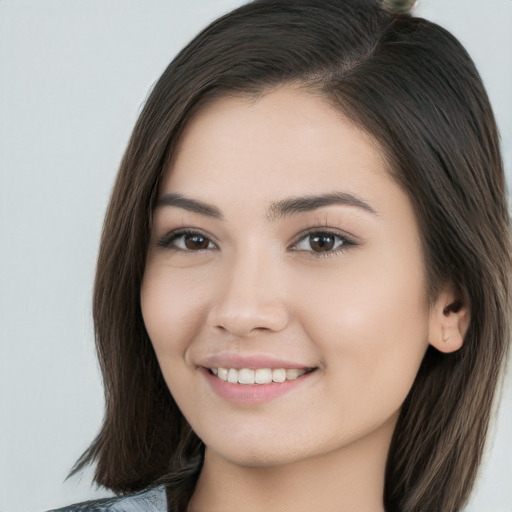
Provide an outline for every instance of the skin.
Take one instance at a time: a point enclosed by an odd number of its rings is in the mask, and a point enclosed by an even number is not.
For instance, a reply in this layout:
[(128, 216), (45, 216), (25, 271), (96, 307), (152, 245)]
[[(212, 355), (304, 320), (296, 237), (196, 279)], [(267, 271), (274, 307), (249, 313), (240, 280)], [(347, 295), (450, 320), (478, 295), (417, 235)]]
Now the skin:
[[(429, 300), (418, 225), (409, 198), (391, 177), (376, 142), (318, 97), (297, 88), (282, 87), (257, 98), (225, 97), (204, 108), (188, 123), (161, 186), (160, 197), (175, 193), (208, 205), (216, 212), (192, 212), (185, 203), (170, 205), (163, 201), (154, 211), (151, 242), (140, 296), (144, 320), (168, 387), (191, 426), (206, 445), (205, 463), (189, 511), (241, 511), (382, 510), (385, 462), (396, 419), (429, 343), (446, 352), (459, 349), (468, 317), (464, 308), (451, 312), (445, 307), (458, 298), (449, 286), (441, 290), (433, 305)], [(263, 403), (235, 403), (215, 393), (203, 368), (211, 358), (227, 355), (255, 355), (289, 360), (315, 370), (289, 392)], [(301, 212), (279, 212), (279, 201), (329, 194), (335, 191), (357, 198), (356, 204), (329, 204)], [(183, 227), (201, 234), (199, 251), (190, 236), (172, 235)], [(322, 238), (334, 250), (318, 251), (310, 232)]]

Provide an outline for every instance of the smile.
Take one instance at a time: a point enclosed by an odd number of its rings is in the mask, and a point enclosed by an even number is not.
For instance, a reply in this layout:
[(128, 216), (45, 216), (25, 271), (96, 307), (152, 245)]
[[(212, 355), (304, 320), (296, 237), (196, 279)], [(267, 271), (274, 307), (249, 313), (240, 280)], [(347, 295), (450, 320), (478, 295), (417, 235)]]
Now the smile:
[(282, 383), (288, 380), (294, 380), (311, 370), (294, 368), (261, 368), (255, 369), (243, 368), (239, 369), (233, 368), (220, 368), (210, 368), (210, 372), (222, 381), (234, 384), (250, 385), (259, 384)]

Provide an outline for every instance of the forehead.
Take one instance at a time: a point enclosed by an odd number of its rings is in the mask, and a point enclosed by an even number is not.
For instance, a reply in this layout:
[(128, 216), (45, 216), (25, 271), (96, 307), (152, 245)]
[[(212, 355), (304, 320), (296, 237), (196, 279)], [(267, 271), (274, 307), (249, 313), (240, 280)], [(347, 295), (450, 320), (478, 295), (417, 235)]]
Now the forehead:
[(162, 182), (161, 194), (178, 193), (208, 200), (212, 198), (244, 207), (251, 201), (260, 198), (268, 203), (284, 197), (324, 194), (334, 190), (362, 196), (383, 185), (394, 186), (378, 143), (370, 136), (332, 107), (324, 97), (299, 88), (283, 87), (257, 97), (228, 96), (217, 99), (198, 111), (187, 124), (174, 151), (173, 157)]

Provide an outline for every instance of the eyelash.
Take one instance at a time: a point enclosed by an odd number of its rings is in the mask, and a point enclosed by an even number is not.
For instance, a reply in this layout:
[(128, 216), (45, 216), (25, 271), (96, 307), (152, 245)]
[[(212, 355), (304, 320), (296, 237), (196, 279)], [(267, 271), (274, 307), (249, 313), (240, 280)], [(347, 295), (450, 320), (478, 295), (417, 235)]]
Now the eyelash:
[[(158, 240), (157, 245), (162, 248), (169, 249), (179, 252), (188, 253), (204, 253), (204, 252), (212, 249), (217, 248), (216, 244), (210, 240), (210, 237), (200, 231), (184, 229), (180, 229), (175, 231), (171, 231)], [(175, 245), (177, 240), (178, 240), (187, 236), (194, 237), (192, 236), (200, 237), (206, 240), (210, 243), (208, 245), (212, 244), (216, 247), (213, 248), (209, 247), (202, 249), (195, 250), (184, 248), (178, 247)]]
[[(304, 252), (309, 253), (314, 257), (319, 258), (332, 257), (345, 252), (352, 247), (356, 246), (358, 244), (351, 238), (335, 230), (323, 228), (313, 228), (300, 234), (290, 246), (290, 250), (298, 252)], [(323, 251), (317, 251), (301, 249), (297, 249), (298, 245), (309, 238), (309, 244), (311, 248), (311, 237), (315, 235), (318, 237), (322, 236), (333, 237), (335, 240), (335, 244), (340, 244), (334, 249)]]
[[(290, 246), (288, 250), (299, 252), (309, 253), (314, 257), (327, 257), (346, 252), (349, 248), (358, 245), (354, 240), (337, 231), (323, 228), (313, 228), (300, 234)], [(177, 252), (192, 254), (201, 254), (207, 251), (213, 250), (218, 248), (216, 244), (205, 234), (198, 230), (181, 229), (169, 232), (157, 241), (158, 247), (173, 250)], [(325, 251), (316, 251), (304, 249), (297, 249), (298, 245), (314, 235), (319, 236), (334, 237), (334, 245), (338, 244), (334, 250), (330, 249)], [(176, 243), (179, 239), (183, 239), (183, 243), (186, 236), (203, 238), (208, 243), (208, 247), (195, 250), (184, 247), (178, 247)]]

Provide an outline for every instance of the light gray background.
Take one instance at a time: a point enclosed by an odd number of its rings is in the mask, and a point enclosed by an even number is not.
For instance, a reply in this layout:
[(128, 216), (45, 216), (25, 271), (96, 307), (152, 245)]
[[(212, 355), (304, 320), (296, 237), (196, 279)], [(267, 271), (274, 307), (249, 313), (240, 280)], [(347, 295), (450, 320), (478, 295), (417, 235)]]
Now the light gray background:
[[(0, 457), (0, 512), (39, 511), (106, 494), (90, 487), (90, 472), (63, 482), (70, 467), (96, 434), (102, 417), (103, 397), (94, 351), (90, 307), (95, 261), (102, 220), (113, 178), (131, 130), (148, 90), (174, 55), (204, 24), (239, 4), (241, 0), (0, 0)], [(452, 30), (468, 48), (483, 76), (501, 128), (507, 173), (511, 179), (512, 147), (512, 0), (420, 0), (416, 12)], [(512, 384), (508, 378), (485, 461), (469, 511), (512, 511)]]

